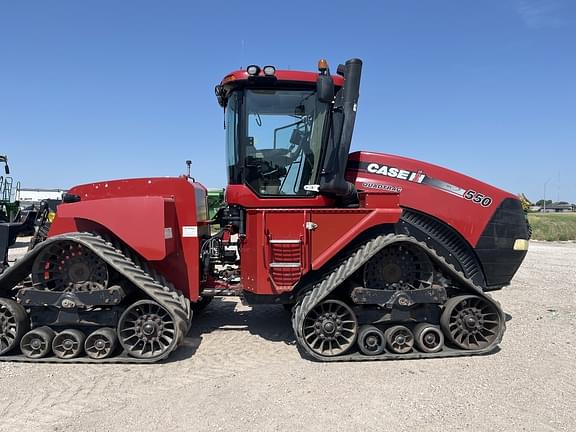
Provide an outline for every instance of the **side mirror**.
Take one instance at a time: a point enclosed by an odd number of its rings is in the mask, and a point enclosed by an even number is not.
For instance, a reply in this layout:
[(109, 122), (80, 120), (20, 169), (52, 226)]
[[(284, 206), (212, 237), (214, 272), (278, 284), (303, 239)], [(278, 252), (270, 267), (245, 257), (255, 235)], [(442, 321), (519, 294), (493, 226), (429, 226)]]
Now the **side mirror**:
[(215, 88), (215, 94), (217, 98), (219, 105), (224, 108), (226, 107), (226, 92), (223, 86), (218, 84)]
[(330, 75), (320, 74), (317, 78), (317, 98), (320, 102), (329, 103), (333, 101), (335, 92), (334, 85), (333, 81)]
[(10, 174), (10, 170), (8, 165), (6, 163), (5, 167), (5, 171), (6, 175), (9, 175)]

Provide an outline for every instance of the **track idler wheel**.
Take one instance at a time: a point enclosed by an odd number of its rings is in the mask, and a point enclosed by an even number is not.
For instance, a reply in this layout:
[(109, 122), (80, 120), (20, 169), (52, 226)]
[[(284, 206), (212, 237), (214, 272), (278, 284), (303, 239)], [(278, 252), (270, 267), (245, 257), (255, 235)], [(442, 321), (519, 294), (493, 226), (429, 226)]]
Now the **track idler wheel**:
[(353, 310), (344, 302), (337, 300), (325, 300), (317, 305), (309, 312), (304, 321), (302, 334), (305, 342), (312, 351), (319, 355), (329, 357), (340, 355), (348, 351), (355, 343), (358, 331), (358, 325), (356, 316)]
[(503, 319), (496, 306), (485, 298), (473, 295), (466, 295), (451, 298), (445, 303), (444, 310), (441, 317), (441, 327), (449, 341), (457, 347), (466, 350), (477, 350), (484, 349), (495, 341), (502, 334)]
[(29, 324), (26, 312), (24, 308), (13, 300), (2, 298), (0, 298), (0, 356), (8, 353), (18, 346), (22, 337), (29, 329)]
[(421, 351), (427, 353), (434, 353), (442, 350), (444, 343), (444, 336), (440, 328), (437, 326), (425, 323), (419, 323), (414, 329), (414, 335), (416, 348)]
[(164, 357), (174, 350), (178, 341), (179, 336), (175, 318), (163, 307), (154, 301), (148, 300), (142, 300), (133, 304), (127, 308), (120, 318), (118, 325), (118, 336), (120, 344), (130, 356), (143, 359), (154, 359)]
[(414, 336), (411, 330), (404, 326), (400, 325), (396, 325), (387, 329), (385, 332), (385, 337), (387, 345), (390, 351), (394, 353), (400, 354), (404, 354), (409, 353), (412, 349), (414, 345)]
[(116, 349), (118, 341), (115, 330), (111, 328), (102, 328), (91, 333), (86, 339), (84, 346), (87, 356), (93, 359), (103, 359), (111, 357), (114, 353)]
[(357, 343), (360, 350), (363, 354), (370, 356), (382, 354), (385, 350), (386, 341), (385, 336), (383, 331), (374, 326), (370, 325), (366, 325), (361, 327), (358, 335), (358, 341)]
[(52, 345), (52, 349), (57, 358), (64, 359), (72, 359), (81, 355), (83, 351), (86, 337), (82, 331), (75, 329), (68, 329), (57, 334), (53, 340)]
[(39, 328), (32, 330), (24, 335), (20, 343), (20, 347), (23, 354), (25, 356), (32, 359), (39, 359), (47, 356), (51, 351), (52, 347), (52, 343), (56, 334), (50, 327), (40, 327)]

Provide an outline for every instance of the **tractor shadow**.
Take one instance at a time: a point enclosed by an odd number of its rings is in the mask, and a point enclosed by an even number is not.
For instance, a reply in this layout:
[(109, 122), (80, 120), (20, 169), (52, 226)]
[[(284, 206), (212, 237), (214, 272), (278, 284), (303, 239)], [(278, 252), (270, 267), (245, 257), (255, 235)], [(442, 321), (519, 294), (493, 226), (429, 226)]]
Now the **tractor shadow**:
[(247, 331), (268, 341), (285, 343), (291, 345), (296, 344), (291, 324), (291, 314), (280, 305), (259, 305), (252, 307), (245, 306), (236, 298), (215, 298), (207, 308), (198, 314), (193, 321), (188, 337), (197, 338), (214, 331)]
[(196, 314), (192, 322), (192, 326), (183, 343), (165, 362), (169, 363), (183, 361), (192, 358), (202, 343), (204, 336), (213, 332), (248, 332), (271, 342), (283, 343), (287, 345), (297, 345), (291, 324), (291, 314), (284, 309), (282, 305), (260, 305), (253, 307), (244, 306), (236, 297), (215, 298), (203, 311)]
[(292, 345), (296, 344), (291, 324), (291, 314), (280, 305), (260, 305), (253, 307), (244, 306), (237, 297), (225, 297), (223, 298), (216, 298), (202, 311), (196, 314), (192, 322), (192, 326), (183, 343), (167, 361), (169, 362), (185, 360), (193, 356), (202, 343), (204, 335), (214, 332), (248, 332), (269, 341)]

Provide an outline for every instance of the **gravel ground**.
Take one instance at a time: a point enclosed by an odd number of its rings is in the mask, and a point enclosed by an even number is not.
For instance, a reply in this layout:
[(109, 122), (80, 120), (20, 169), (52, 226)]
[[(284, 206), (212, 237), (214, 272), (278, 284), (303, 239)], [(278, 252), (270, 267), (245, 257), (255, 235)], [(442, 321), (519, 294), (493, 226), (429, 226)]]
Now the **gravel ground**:
[(294, 344), (288, 315), (278, 306), (247, 308), (234, 299), (216, 300), (195, 322), (185, 344), (168, 363), (156, 365), (44, 365), (0, 363), (0, 431), (52, 431), (75, 430), (89, 431), (194, 430), (198, 431), (279, 430), (405, 431), (420, 430), (545, 431), (576, 430), (576, 268), (576, 243), (533, 243), (525, 263), (510, 286), (494, 295), (511, 317), (500, 351), (484, 357), (423, 360), (330, 364), (315, 363), (301, 358)]

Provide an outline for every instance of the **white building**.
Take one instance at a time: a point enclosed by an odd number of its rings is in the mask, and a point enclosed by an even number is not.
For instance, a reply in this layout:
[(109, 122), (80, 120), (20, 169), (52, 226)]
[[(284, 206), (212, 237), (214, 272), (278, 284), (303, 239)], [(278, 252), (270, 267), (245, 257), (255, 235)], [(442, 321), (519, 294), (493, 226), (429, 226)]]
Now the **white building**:
[(30, 205), (37, 204), (46, 199), (61, 200), (62, 198), (62, 194), (66, 192), (66, 190), (56, 189), (44, 189), (20, 188), (17, 192), (16, 197), (16, 201), (19, 201), (21, 207), (26, 207)]

